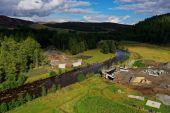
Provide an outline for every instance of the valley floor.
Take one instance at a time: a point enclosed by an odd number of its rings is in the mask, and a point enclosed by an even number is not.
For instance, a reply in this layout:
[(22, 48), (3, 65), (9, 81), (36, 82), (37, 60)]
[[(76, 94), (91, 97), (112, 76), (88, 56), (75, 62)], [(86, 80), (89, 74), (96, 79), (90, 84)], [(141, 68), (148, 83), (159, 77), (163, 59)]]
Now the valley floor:
[[(107, 60), (114, 57), (116, 55), (114, 54), (104, 54), (100, 52), (100, 49), (92, 49), (94, 50), (89, 50), (84, 52), (77, 55), (67, 55), (67, 56), (77, 59), (82, 58), (83, 60), (83, 64), (86, 65), (97, 63), (99, 63)], [(29, 71), (28, 75), (28, 79), (27, 79), (26, 83), (30, 83), (35, 81), (38, 80), (47, 78), (51, 77), (49, 75), (49, 66), (42, 66), (44, 67), (40, 67), (40, 68)], [(72, 68), (68, 68), (66, 69), (62, 69), (62, 72), (60, 74), (68, 71), (72, 70)], [(59, 69), (56, 68), (54, 71), (55, 71), (57, 75), (59, 75)], [(57, 54), (56, 55), (57, 57)]]

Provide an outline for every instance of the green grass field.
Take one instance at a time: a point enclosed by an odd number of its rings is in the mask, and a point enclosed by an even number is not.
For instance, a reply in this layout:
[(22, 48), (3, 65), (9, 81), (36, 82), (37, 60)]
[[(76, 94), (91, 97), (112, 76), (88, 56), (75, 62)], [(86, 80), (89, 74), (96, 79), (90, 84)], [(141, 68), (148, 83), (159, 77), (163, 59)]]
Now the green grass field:
[(135, 57), (140, 57), (141, 59), (148, 60), (153, 60), (159, 62), (166, 62), (170, 61), (170, 47), (163, 47), (149, 44), (135, 43), (125, 43), (125, 47), (128, 48), (129, 52), (134, 53), (132, 54), (137, 56)]
[(109, 59), (114, 57), (116, 55), (114, 54), (110, 54), (112, 53), (106, 54), (104, 54), (100, 52), (100, 49), (92, 49), (94, 50), (89, 50), (84, 52), (77, 55), (75, 56), (90, 56), (92, 57), (86, 60), (83, 61), (87, 64), (90, 64), (102, 62)]
[[(148, 108), (143, 105), (145, 105), (145, 101), (140, 101), (126, 98), (128, 94), (139, 94), (137, 95), (141, 94), (133, 90), (129, 89), (124, 86), (117, 84), (115, 84), (104, 79), (99, 77), (93, 76), (82, 82), (74, 84), (59, 90), (55, 93), (49, 93), (48, 96), (38, 98), (32, 101), (25, 104), (24, 105), (13, 110), (8, 112), (9, 113), (143, 113), (147, 112), (141, 109), (137, 109), (140, 107), (141, 108), (151, 109), (150, 107)], [(167, 108), (163, 105), (161, 105), (161, 109), (157, 111), (159, 111), (163, 113), (167, 113), (169, 112)], [(118, 93), (118, 90), (120, 90), (124, 93)]]
[[(50, 77), (49, 74), (48, 67), (43, 67), (29, 71), (27, 77), (28, 75), (28, 77), (25, 83), (29, 83), (42, 79), (49, 78)], [(68, 71), (72, 70), (72, 68), (68, 68), (70, 69), (62, 69), (58, 70), (60, 69), (55, 70), (56, 74), (59, 75)]]

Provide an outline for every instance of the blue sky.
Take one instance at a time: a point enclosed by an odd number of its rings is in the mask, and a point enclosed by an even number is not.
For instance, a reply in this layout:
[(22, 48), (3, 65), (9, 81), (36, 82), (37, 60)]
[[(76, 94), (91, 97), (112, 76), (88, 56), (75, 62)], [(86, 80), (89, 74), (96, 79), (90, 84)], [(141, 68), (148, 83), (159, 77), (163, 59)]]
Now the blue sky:
[(110, 22), (126, 24), (134, 24), (146, 18), (150, 17), (154, 15), (158, 15), (168, 13), (170, 13), (170, 0), (0, 0), (0, 15), (4, 15), (12, 17), (35, 21), (52, 22), (78, 21), (89, 22)]

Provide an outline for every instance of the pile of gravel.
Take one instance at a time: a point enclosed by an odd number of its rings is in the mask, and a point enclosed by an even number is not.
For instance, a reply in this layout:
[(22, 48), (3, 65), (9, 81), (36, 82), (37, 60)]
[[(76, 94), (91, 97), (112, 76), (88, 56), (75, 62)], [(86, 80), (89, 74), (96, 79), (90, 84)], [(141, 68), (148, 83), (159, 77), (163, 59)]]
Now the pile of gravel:
[(168, 95), (161, 94), (157, 94), (156, 96), (159, 100), (163, 102), (163, 104), (170, 106), (170, 96)]
[(163, 67), (164, 69), (168, 69), (169, 71), (170, 67), (170, 62), (168, 62), (164, 64)]

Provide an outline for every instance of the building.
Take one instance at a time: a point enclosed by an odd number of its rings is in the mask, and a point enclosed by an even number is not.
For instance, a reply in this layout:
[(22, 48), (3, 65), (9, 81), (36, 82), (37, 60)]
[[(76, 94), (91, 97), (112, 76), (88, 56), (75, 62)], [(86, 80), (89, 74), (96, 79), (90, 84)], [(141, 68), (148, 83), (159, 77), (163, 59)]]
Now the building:
[(82, 60), (78, 60), (78, 61), (73, 63), (73, 65), (72, 63), (73, 67), (78, 67), (82, 65)]
[(60, 69), (65, 69), (66, 68), (66, 64), (59, 64), (58, 67)]

